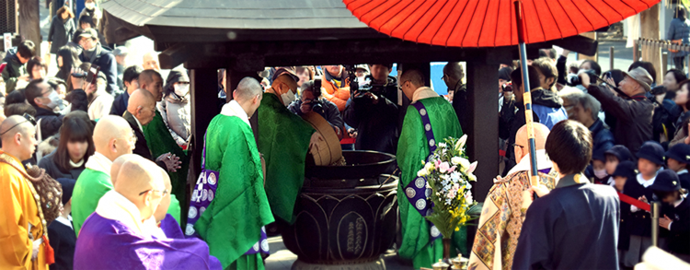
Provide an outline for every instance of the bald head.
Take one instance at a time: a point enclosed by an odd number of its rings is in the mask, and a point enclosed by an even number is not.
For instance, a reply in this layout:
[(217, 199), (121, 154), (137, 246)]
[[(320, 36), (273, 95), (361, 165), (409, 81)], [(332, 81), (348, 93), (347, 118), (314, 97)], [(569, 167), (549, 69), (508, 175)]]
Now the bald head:
[(238, 84), (236, 89), (233, 94), (235, 99), (240, 103), (251, 99), (257, 96), (262, 94), (263, 90), (261, 86), (257, 80), (253, 78), (249, 77), (244, 77)]
[(143, 66), (145, 70), (160, 70), (159, 64), (158, 61), (158, 54), (154, 52), (148, 52), (143, 55), (142, 67)]
[(5, 119), (0, 125), (0, 138), (2, 141), (2, 147), (3, 151), (21, 160), (27, 160), (32, 156), (36, 148), (37, 143), (35, 137), (35, 127), (28, 120), (21, 116), (14, 115)]
[(114, 160), (111, 166), (110, 177), (111, 175), (111, 181), (115, 186), (115, 183), (119, 175), (120, 170), (122, 166), (127, 160), (139, 158), (144, 158), (140, 156), (135, 154), (126, 154), (119, 157)]
[(106, 156), (112, 161), (118, 157), (125, 154), (131, 154), (134, 145), (131, 141), (133, 140), (133, 132), (126, 120), (121, 117), (112, 115), (108, 115), (99, 119), (94, 128), (94, 133), (93, 138), (96, 151), (97, 152)]
[[(529, 143), (527, 129), (527, 125), (523, 125), (516, 133), (515, 142), (515, 157), (517, 162), (518, 162), (529, 153)], [(545, 149), (546, 138), (548, 137), (550, 131), (549, 131), (548, 127), (540, 123), (533, 123), (536, 150), (541, 150)]]
[(454, 88), (456, 86), (457, 82), (461, 80), (464, 76), (464, 70), (460, 62), (448, 62), (444, 67), (443, 71), (446, 85), (450, 88)]
[(146, 125), (152, 120), (155, 115), (155, 109), (156, 101), (154, 96), (149, 92), (145, 90), (139, 89), (133, 92), (129, 97), (127, 111), (131, 114), (138, 119), (141, 125)]
[(163, 83), (162, 76), (156, 70), (148, 69), (141, 72), (138, 78), (138, 82), (140, 86), (140, 89), (144, 89), (151, 93), (156, 101), (161, 101), (163, 94)]
[(425, 80), (424, 76), (420, 70), (416, 69), (412, 69), (404, 71), (400, 78), (400, 83), (404, 83), (408, 81), (413, 84), (414, 87), (417, 88), (421, 87), (425, 85)]
[[(167, 196), (163, 196), (159, 205), (154, 212), (154, 216), (157, 221), (160, 221), (164, 219), (168, 211), (171, 201), (171, 195)], [(166, 171), (159, 167), (158, 166), (158, 170), (161, 175), (165, 188), (165, 189), (169, 195), (172, 189), (170, 177)]]
[(118, 177), (114, 184), (114, 189), (129, 200), (136, 205), (140, 212), (142, 220), (146, 220), (152, 216), (160, 201), (164, 193), (165, 185), (163, 178), (160, 172), (160, 168), (153, 162), (142, 158), (131, 158), (122, 163)]

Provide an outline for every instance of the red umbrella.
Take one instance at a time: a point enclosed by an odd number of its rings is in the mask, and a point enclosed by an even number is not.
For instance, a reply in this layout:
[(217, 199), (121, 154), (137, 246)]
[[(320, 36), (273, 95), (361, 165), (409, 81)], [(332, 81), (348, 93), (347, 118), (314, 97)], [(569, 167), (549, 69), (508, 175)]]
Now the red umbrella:
[(525, 91), (524, 99), (532, 169), (532, 185), (538, 185), (537, 174), (536, 154), (532, 124), (531, 99), (526, 60), (525, 43), (535, 43), (558, 39), (576, 35), (605, 27), (645, 10), (660, 2), (660, 0), (433, 0), (343, 0), (349, 10), (361, 21), (379, 32), (404, 40), (435, 45), (461, 47), (490, 47), (519, 45), (522, 68), (522, 80)]

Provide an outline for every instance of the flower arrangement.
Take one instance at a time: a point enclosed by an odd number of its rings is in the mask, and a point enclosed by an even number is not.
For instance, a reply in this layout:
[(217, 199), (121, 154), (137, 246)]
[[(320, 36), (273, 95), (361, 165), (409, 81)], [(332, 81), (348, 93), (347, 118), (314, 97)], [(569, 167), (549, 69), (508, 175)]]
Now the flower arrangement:
[(436, 150), (430, 157), (428, 162), (422, 161), (424, 167), (416, 173), (420, 177), (424, 177), (427, 181), (427, 188), (431, 189), (431, 194), (428, 198), (433, 204), (432, 213), (426, 216), (427, 220), (433, 223), (441, 233), (444, 239), (450, 239), (453, 232), (458, 230), (470, 220), (468, 212), (471, 207), (477, 203), (473, 201), (470, 182), (476, 181), (476, 177), (473, 173), (477, 166), (477, 162), (470, 163), (465, 153), (465, 144), (467, 140), (467, 134), (458, 139), (450, 137), (445, 139), (443, 143), (438, 143)]

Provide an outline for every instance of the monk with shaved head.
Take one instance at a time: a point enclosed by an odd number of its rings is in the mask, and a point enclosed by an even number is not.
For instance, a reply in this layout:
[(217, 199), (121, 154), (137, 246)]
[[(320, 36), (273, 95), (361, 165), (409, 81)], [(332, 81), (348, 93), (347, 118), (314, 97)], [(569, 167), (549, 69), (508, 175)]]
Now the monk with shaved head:
[(169, 202), (170, 191), (166, 173), (149, 160), (138, 157), (128, 157), (122, 164), (117, 176), (113, 190), (108, 191), (99, 201), (95, 212), (84, 223), (76, 244), (74, 263), (74, 269), (221, 269), (220, 261), (209, 255), (208, 245), (199, 239), (169, 238), (163, 233), (157, 233), (158, 229), (156, 217), (157, 210), (161, 205)]
[(132, 150), (136, 141), (133, 131), (130, 127), (126, 120), (121, 117), (109, 115), (101, 118), (94, 127), (94, 132), (93, 137), (95, 148), (95, 153), (90, 157), (85, 165), (85, 169), (80, 175), (74, 188), (72, 199), (72, 215), (75, 232), (78, 236), (82, 224), (95, 210), (99, 200), (104, 194), (112, 189), (113, 185), (111, 179), (111, 170), (112, 162), (122, 155), (132, 154)]
[[(550, 190), (555, 188), (556, 173), (552, 171), (553, 164), (546, 154), (545, 145), (550, 132), (547, 126), (539, 123), (533, 123), (534, 136), (536, 149), (536, 157), (538, 172), (537, 183), (531, 183), (531, 164), (530, 160), (528, 130), (525, 124), (516, 132), (514, 148), (515, 158), (518, 164), (512, 168), (506, 177), (496, 179), (486, 198), (501, 198), (499, 199), (486, 200), (480, 217), (478, 230), (470, 257), (470, 268), (481, 269), (494, 269), (498, 268), (511, 269), (513, 262), (513, 258), (524, 219), (524, 210), (517, 209), (513, 206), (519, 206), (523, 209), (528, 209), (533, 200), (533, 191), (540, 196), (547, 194)], [(499, 224), (493, 224), (490, 218), (495, 215), (509, 217), (499, 220)], [(490, 250), (489, 256), (480, 258), (475, 254), (481, 254), (480, 250)], [(495, 247), (500, 246), (509, 248), (501, 250)], [(491, 229), (497, 225), (498, 230)], [(496, 265), (496, 261), (500, 261), (500, 265)], [(493, 235), (486, 233), (492, 231)]]
[(42, 237), (46, 234), (47, 227), (40, 213), (41, 209), (36, 200), (37, 194), (32, 184), (23, 176), (27, 172), (20, 161), (30, 159), (35, 150), (37, 143), (35, 139), (35, 127), (30, 121), (17, 115), (6, 118), (0, 125), (0, 138), (2, 142), (2, 148), (0, 152), (0, 205), (2, 209), (0, 213), (0, 258), (0, 269), (49, 269), (46, 260), (46, 247), (48, 243), (44, 242)]
[[(137, 139), (133, 152), (147, 159), (154, 161), (151, 150), (149, 149), (143, 126), (149, 124), (154, 118), (156, 114), (156, 102), (155, 98), (150, 92), (140, 89), (134, 91), (130, 96), (128, 103), (127, 111), (124, 113), (123, 117), (134, 131)], [(179, 158), (173, 154), (169, 153), (165, 153), (156, 157), (155, 161), (160, 167), (172, 172), (174, 172), (180, 168)]]

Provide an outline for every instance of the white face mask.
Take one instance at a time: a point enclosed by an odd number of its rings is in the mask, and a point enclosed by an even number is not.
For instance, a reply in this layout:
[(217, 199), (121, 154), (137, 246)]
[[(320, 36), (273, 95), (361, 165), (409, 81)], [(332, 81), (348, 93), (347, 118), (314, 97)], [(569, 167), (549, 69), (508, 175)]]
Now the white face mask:
[(189, 84), (177, 84), (175, 85), (174, 86), (174, 93), (180, 97), (185, 97), (189, 92)]
[(88, 9), (94, 9), (95, 7), (95, 3), (91, 2), (87, 3), (85, 3), (85, 7)]
[(50, 99), (50, 103), (44, 105), (51, 109), (55, 109), (62, 101), (59, 95), (56, 91), (52, 91), (48, 98)]
[(281, 95), (281, 99), (282, 99), (284, 105), (287, 106), (291, 104), (296, 98), (295, 94), (291, 91), (293, 90), (289, 90), (288, 92)]
[(608, 176), (606, 169), (604, 169), (598, 170), (594, 169), (594, 175), (599, 179), (603, 179)]

